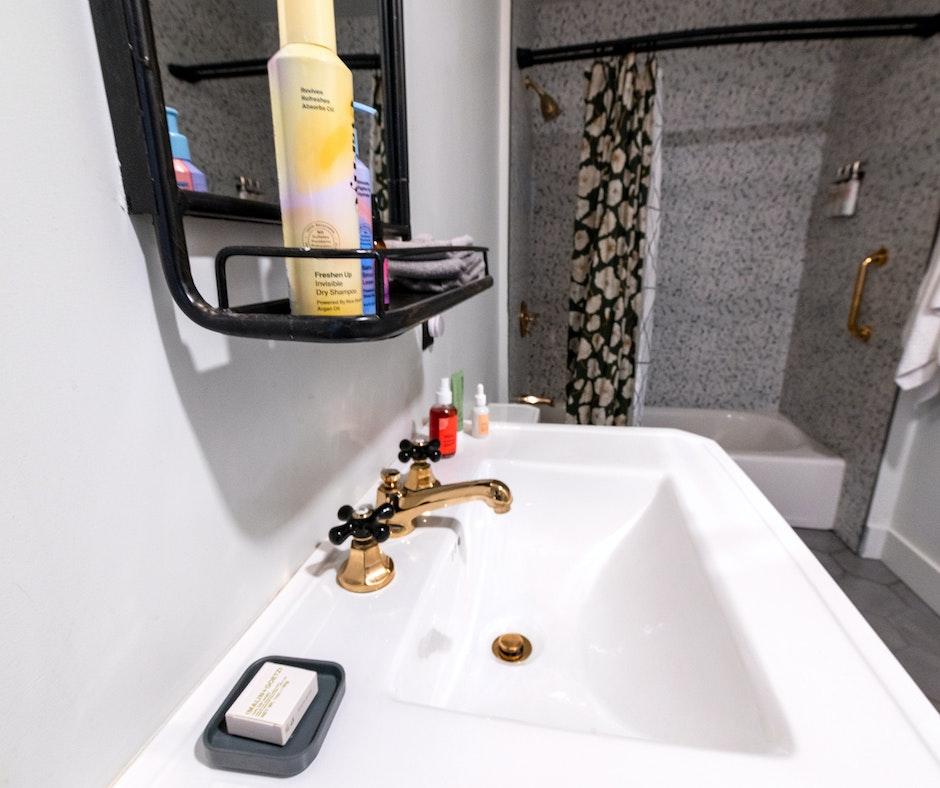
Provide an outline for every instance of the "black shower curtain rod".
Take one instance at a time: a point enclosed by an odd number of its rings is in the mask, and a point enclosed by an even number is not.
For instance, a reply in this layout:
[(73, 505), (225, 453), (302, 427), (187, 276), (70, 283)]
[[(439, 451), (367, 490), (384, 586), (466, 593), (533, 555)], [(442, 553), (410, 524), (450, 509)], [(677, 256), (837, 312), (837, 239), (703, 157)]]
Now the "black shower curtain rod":
[(536, 65), (600, 57), (617, 56), (632, 53), (661, 51), (672, 49), (772, 42), (909, 36), (927, 38), (940, 31), (940, 14), (929, 16), (904, 16), (853, 18), (830, 20), (774, 22), (698, 29), (654, 34), (628, 38), (538, 49), (516, 48), (518, 68), (523, 69)]

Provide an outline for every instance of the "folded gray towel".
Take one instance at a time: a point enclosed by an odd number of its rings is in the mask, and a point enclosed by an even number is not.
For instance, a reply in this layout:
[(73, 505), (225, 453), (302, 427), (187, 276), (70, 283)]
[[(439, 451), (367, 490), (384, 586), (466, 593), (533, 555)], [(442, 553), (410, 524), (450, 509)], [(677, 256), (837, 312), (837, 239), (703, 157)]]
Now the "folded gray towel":
[[(403, 286), (417, 292), (437, 293), (465, 285), (485, 276), (485, 265), (483, 253), (474, 251), (456, 251), (443, 257), (420, 260), (389, 260), (389, 277)], [(410, 242), (394, 241), (387, 242), (390, 248), (417, 249), (428, 246), (465, 246), (472, 245), (472, 240), (468, 235), (448, 242), (437, 242), (425, 236)]]
[[(418, 271), (416, 276), (407, 275), (411, 269), (404, 270), (398, 266), (423, 265), (412, 261), (389, 261), (389, 273), (392, 280), (404, 287), (417, 292), (437, 293), (463, 286), (483, 277), (485, 273), (485, 266), (481, 257), (478, 261), (448, 274), (448, 278), (443, 278), (439, 275), (443, 268), (437, 268), (434, 274), (430, 271)], [(429, 261), (428, 269), (435, 263), (441, 263), (445, 261)]]

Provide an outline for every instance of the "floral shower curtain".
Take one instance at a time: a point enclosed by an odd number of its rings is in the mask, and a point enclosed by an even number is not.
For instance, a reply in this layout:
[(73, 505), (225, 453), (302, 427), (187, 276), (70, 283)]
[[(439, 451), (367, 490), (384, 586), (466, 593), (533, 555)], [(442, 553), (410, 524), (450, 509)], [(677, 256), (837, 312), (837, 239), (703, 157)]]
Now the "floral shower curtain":
[(567, 419), (581, 424), (625, 425), (631, 422), (635, 390), (643, 273), (647, 250), (648, 208), (653, 158), (653, 128), (657, 67), (654, 58), (639, 66), (632, 54), (616, 60), (598, 60), (589, 72), (585, 106), (585, 125), (581, 148), (569, 303)]

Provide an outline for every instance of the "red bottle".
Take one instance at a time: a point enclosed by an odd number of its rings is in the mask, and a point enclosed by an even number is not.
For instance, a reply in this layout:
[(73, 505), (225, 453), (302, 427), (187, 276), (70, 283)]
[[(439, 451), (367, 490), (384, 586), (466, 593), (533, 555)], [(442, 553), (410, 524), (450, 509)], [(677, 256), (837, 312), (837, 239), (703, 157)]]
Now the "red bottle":
[(455, 455), (457, 448), (458, 416), (457, 408), (452, 404), (452, 394), (449, 378), (441, 378), (440, 387), (437, 392), (437, 404), (430, 409), (429, 430), (429, 438), (440, 442), (440, 450), (443, 457), (451, 457)]

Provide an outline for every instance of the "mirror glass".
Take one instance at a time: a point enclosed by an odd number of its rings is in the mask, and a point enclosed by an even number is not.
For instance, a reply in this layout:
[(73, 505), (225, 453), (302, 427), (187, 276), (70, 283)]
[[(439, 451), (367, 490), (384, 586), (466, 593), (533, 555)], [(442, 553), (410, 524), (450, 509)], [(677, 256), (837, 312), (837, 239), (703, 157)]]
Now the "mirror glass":
[[(177, 109), (179, 130), (188, 140), (192, 163), (205, 174), (209, 193), (277, 203), (278, 195), (266, 61), (279, 48), (276, 0), (149, 0), (166, 106)], [(382, 111), (385, 97), (380, 0), (334, 0), (338, 52), (353, 72), (355, 100), (380, 110), (377, 119), (363, 113), (355, 113), (361, 158), (373, 171), (373, 187), (386, 222), (390, 213), (388, 182), (387, 143)]]

